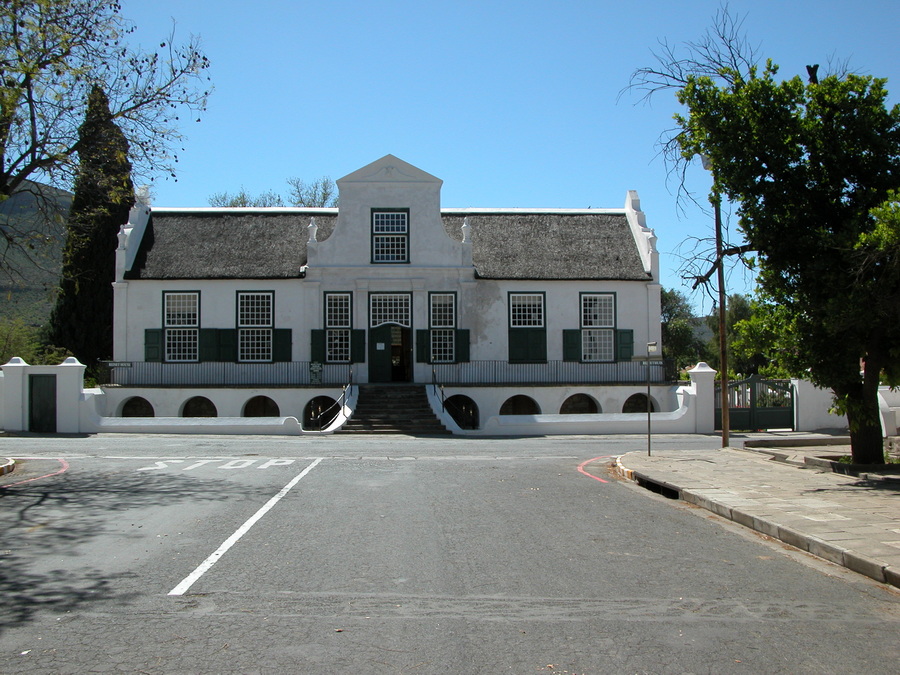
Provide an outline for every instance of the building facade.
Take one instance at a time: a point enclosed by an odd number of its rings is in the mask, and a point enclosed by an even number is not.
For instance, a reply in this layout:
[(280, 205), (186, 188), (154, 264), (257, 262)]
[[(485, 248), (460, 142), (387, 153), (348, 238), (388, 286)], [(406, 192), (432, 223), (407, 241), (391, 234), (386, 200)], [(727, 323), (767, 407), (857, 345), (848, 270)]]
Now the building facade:
[[(647, 363), (648, 343), (660, 343), (660, 294), (658, 254), (636, 193), (629, 191), (623, 209), (441, 209), (441, 180), (389, 154), (337, 181), (339, 208), (221, 208), (173, 209), (138, 206), (119, 237), (115, 291), (113, 387), (105, 388), (106, 415), (180, 417), (199, 412), (209, 416), (295, 416), (309, 421), (314, 400), (336, 400), (345, 387), (377, 383), (439, 384), (448, 397), (459, 397), (476, 410), (474, 429), (495, 414), (628, 413), (626, 402), (652, 382), (667, 392), (661, 363)], [(677, 403), (661, 392), (654, 400), (654, 410), (675, 410)]]

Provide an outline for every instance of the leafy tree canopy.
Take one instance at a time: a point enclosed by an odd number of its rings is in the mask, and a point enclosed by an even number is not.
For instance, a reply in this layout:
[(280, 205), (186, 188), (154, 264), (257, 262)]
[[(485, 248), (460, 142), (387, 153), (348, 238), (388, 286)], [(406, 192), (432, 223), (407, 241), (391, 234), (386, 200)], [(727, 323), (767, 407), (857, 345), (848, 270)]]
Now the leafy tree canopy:
[(888, 107), (885, 80), (849, 74), (806, 83), (799, 77), (779, 81), (777, 66), (770, 61), (761, 72), (754, 66), (745, 73), (724, 67), (719, 78), (692, 74), (677, 95), (689, 114), (675, 116), (681, 132), (677, 139), (686, 159), (701, 154), (711, 160), (715, 189), (738, 204), (739, 226), (758, 255), (760, 289), (790, 320), (781, 323), (795, 333), (792, 367), (819, 385), (832, 388), (849, 421), (855, 462), (878, 462), (882, 455), (877, 389), (882, 371), (892, 375), (900, 347), (900, 324), (896, 319), (900, 279), (892, 262), (896, 249), (890, 246), (896, 192), (900, 184), (900, 106)]
[(693, 315), (693, 310), (687, 297), (678, 290), (662, 289), (661, 300), (662, 343), (665, 358), (673, 360), (677, 370), (695, 365), (698, 361), (703, 360), (703, 353), (704, 345), (697, 335), (697, 320)]
[[(68, 190), (73, 183), (83, 142), (77, 131), (85, 115), (89, 91), (96, 85), (102, 85), (108, 97), (111, 117), (125, 134), (130, 146), (130, 158), (138, 177), (150, 180), (161, 173), (173, 175), (177, 156), (175, 148), (182, 138), (178, 128), (182, 118), (194, 120), (205, 107), (209, 89), (205, 72), (209, 65), (196, 37), (179, 46), (170, 39), (161, 40), (158, 52), (150, 53), (132, 50), (124, 41), (133, 28), (121, 15), (117, 0), (7, 0), (0, 4), (0, 202), (20, 190), (38, 190), (42, 184)], [(12, 276), (15, 271), (8, 263), (10, 251), (24, 249), (23, 240), (30, 241), (27, 232), (19, 232), (13, 227), (2, 227), (0, 241), (0, 271)]]

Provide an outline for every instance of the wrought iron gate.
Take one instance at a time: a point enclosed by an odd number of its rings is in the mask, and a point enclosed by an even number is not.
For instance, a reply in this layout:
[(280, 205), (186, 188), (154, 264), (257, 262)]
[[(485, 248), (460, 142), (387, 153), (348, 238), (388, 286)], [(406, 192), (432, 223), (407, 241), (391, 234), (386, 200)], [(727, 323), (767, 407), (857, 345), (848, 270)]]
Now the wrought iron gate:
[[(794, 389), (790, 380), (765, 380), (755, 374), (744, 380), (729, 382), (727, 400), (729, 411), (729, 427), (733, 430), (794, 429)], [(715, 429), (719, 431), (722, 427), (721, 417), (722, 405), (721, 386), (717, 385), (715, 403)]]

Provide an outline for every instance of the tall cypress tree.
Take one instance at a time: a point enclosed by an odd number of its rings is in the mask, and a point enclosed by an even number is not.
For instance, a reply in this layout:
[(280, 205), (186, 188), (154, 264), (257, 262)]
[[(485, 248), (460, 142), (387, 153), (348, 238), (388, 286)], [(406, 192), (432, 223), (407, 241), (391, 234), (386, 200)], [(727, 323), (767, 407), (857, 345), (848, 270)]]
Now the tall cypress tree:
[(92, 370), (99, 360), (112, 357), (113, 284), (115, 277), (115, 253), (119, 228), (127, 222), (134, 199), (128, 141), (112, 119), (107, 96), (101, 86), (94, 86), (89, 95), (85, 121), (79, 128), (79, 167), (74, 186), (74, 195), (67, 226), (67, 236), (59, 295), (50, 319), (49, 342), (67, 349)]

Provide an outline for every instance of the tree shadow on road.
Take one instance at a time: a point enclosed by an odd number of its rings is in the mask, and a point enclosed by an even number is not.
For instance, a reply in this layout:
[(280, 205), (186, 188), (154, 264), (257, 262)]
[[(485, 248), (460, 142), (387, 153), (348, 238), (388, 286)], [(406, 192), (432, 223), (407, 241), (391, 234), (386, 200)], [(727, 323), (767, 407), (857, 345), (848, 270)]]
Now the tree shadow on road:
[(224, 491), (220, 481), (169, 475), (137, 474), (130, 472), (110, 472), (98, 474), (67, 473), (31, 483), (0, 488), (0, 632), (30, 622), (38, 612), (66, 613), (90, 604), (114, 601), (121, 605), (139, 594), (134, 587), (141, 582), (134, 571), (104, 571), (78, 561), (77, 548), (89, 545), (100, 536), (125, 536), (110, 514), (125, 514), (131, 510), (162, 505), (180, 505), (186, 508), (193, 504), (234, 499), (259, 500), (265, 489), (232, 484)]

